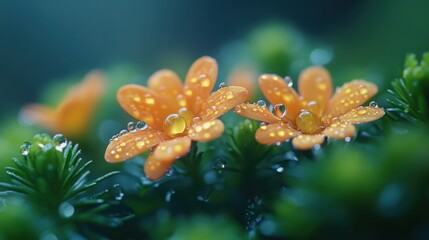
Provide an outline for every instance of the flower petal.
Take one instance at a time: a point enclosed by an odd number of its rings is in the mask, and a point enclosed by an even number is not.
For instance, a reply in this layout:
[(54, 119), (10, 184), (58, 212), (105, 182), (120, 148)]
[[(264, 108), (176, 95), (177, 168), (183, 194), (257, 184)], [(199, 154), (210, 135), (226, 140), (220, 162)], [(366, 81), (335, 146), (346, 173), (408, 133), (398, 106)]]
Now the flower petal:
[(324, 136), (322, 135), (299, 135), (293, 139), (292, 143), (294, 147), (300, 150), (308, 150), (314, 147), (314, 146), (322, 144), (324, 141)]
[(187, 136), (183, 136), (185, 137), (180, 137), (168, 140), (161, 143), (156, 147), (153, 153), (155, 158), (161, 161), (173, 162), (174, 160), (187, 154), (188, 153), (191, 146), (191, 139)]
[(244, 103), (237, 105), (234, 109), (235, 112), (240, 115), (244, 117), (264, 122), (269, 123), (276, 123), (282, 120), (278, 118), (270, 111), (269, 111), (268, 107), (264, 106), (263, 107), (256, 104)]
[(288, 125), (282, 122), (278, 123), (275, 123), (261, 126), (256, 132), (255, 137), (258, 142), (262, 144), (273, 144), (284, 141), (291, 138), (295, 135), (295, 131), (291, 129)]
[(25, 106), (24, 106), (20, 113), (20, 116), (25, 123), (32, 124), (30, 125), (35, 124), (43, 128), (50, 130), (51, 132), (55, 132), (58, 131), (57, 125), (55, 120), (55, 114), (56, 114), (55, 110), (48, 107), (44, 105), (38, 104), (30, 104)]
[(355, 80), (345, 84), (338, 90), (336, 92), (330, 101), (329, 106), (328, 113), (332, 115), (332, 117), (336, 117), (342, 115), (355, 108), (361, 105), (377, 93), (378, 90), (376, 85), (362, 80)]
[(208, 98), (215, 84), (218, 72), (218, 68), (217, 63), (213, 58), (205, 56), (198, 59), (194, 62), (190, 68), (186, 77), (184, 91), (188, 107), (192, 112), (197, 113), (200, 111), (200, 107), (203, 102)]
[(256, 88), (256, 82), (257, 78), (256, 73), (252, 68), (241, 66), (243, 67), (238, 67), (233, 69), (233, 70), (228, 77), (228, 85), (235, 86), (239, 86), (244, 88), (248, 91), (250, 98), (255, 97), (257, 89)]
[(144, 164), (144, 171), (147, 177), (148, 178), (152, 180), (157, 180), (163, 176), (169, 169), (173, 163), (173, 159), (172, 161), (161, 161), (155, 157), (154, 152), (151, 152), (151, 153), (147, 158)]
[(161, 130), (165, 119), (172, 111), (167, 104), (167, 102), (155, 92), (142, 86), (137, 85), (133, 84), (129, 84), (124, 86), (119, 89), (117, 95), (117, 99), (122, 108), (132, 116), (137, 119), (144, 121), (149, 125), (159, 127)]
[(221, 120), (215, 119), (214, 120), (206, 121), (199, 121), (192, 125), (188, 132), (188, 135), (192, 140), (201, 142), (205, 142), (210, 141), (221, 136), (224, 130), (224, 125)]
[(112, 140), (109, 144), (105, 152), (105, 160), (112, 163), (119, 162), (126, 160), (142, 153), (164, 141), (168, 138), (163, 132), (151, 127), (146, 128), (141, 130), (132, 131), (117, 137)]
[(360, 107), (353, 109), (350, 111), (339, 117), (340, 120), (349, 124), (358, 124), (373, 121), (378, 119), (382, 117), (385, 113), (383, 109), (382, 108), (374, 107), (367, 106), (367, 107), (360, 106)]
[(300, 99), (295, 90), (287, 85), (283, 79), (283, 78), (273, 74), (263, 74), (259, 79), (259, 84), (262, 91), (264, 95), (270, 103), (274, 105), (279, 104), (283, 104), (287, 109), (286, 117), (293, 121), (297, 116), (302, 108)]
[(325, 68), (319, 67), (310, 67), (301, 72), (298, 82), (298, 87), (300, 95), (302, 96), (304, 101), (303, 105), (306, 106), (314, 100), (318, 105), (317, 109), (307, 109), (320, 116), (327, 107), (333, 92), (332, 85), (331, 77), (329, 73)]
[(247, 90), (242, 87), (234, 86), (227, 87), (221, 88), (212, 94), (210, 96), (201, 106), (200, 118), (204, 121), (215, 119), (227, 112), (233, 108), (238, 104), (242, 103), (247, 99), (248, 95)]
[(177, 110), (182, 107), (186, 107), (186, 101), (183, 94), (183, 86), (181, 81), (179, 77), (172, 71), (166, 69), (155, 72), (149, 79), (148, 82), (148, 87), (153, 90), (166, 101), (167, 104), (171, 105), (172, 108)]
[(338, 121), (332, 124), (323, 131), (323, 135), (334, 138), (339, 139), (345, 139), (345, 138), (353, 136), (354, 132), (355, 132), (355, 128), (353, 125)]
[(60, 132), (70, 138), (78, 137), (86, 133), (86, 131), (93, 115), (94, 110), (105, 89), (105, 79), (103, 74), (98, 71), (92, 71), (86, 75), (83, 81), (69, 90), (67, 94), (56, 108), (55, 110), (41, 105), (36, 104), (25, 107), (22, 113), (24, 118), (26, 117), (31, 121), (53, 132)]

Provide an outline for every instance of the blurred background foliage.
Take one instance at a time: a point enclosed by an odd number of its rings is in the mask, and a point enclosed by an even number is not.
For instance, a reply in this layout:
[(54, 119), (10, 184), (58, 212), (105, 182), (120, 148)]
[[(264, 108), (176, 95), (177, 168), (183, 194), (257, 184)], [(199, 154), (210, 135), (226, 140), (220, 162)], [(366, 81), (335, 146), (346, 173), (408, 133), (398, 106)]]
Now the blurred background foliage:
[[(77, 197), (58, 202), (58, 209), (53, 209), (46, 215), (44, 203), (27, 196), (0, 192), (0, 239), (19, 239), (30, 235), (37, 239), (78, 239), (107, 237), (114, 239), (230, 239), (338, 238), (359, 239), (402, 238), (424, 239), (429, 236), (428, 149), (429, 60), (428, 55), (429, 29), (425, 21), (429, 3), (423, 0), (399, 1), (342, 1), (338, 0), (318, 1), (309, 0), (299, 1), (201, 1), (195, 0), (173, 1), (84, 1), (62, 2), (47, 0), (37, 2), (0, 0), (0, 78), (3, 85), (0, 89), (0, 158), (0, 168), (10, 167), (27, 157), (21, 155), (20, 146), (36, 134), (48, 130), (26, 124), (18, 113), (25, 104), (37, 102), (53, 107), (57, 106), (69, 88), (79, 83), (86, 73), (94, 69), (103, 70), (107, 81), (106, 91), (91, 118), (91, 123), (84, 135), (68, 139), (79, 144), (83, 161), (92, 160), (90, 180), (117, 170), (121, 172), (97, 184)], [(183, 78), (191, 62), (202, 55), (214, 56), (220, 65), (218, 83), (232, 84), (240, 78), (253, 83), (260, 73), (276, 73), (296, 80), (300, 71), (310, 65), (324, 65), (331, 71), (335, 87), (356, 78), (365, 79), (378, 84), (379, 92), (375, 99), (389, 113), (381, 120), (360, 126), (351, 143), (329, 140), (319, 148), (308, 151), (296, 151), (288, 141), (279, 146), (261, 146), (253, 139), (258, 123), (242, 119), (232, 112), (223, 117), (228, 128), (222, 138), (208, 144), (193, 145), (191, 154), (180, 160), (160, 181), (152, 182), (145, 178), (141, 168), (145, 155), (114, 166), (103, 161), (104, 150), (111, 136), (126, 128), (126, 123), (134, 120), (120, 108), (115, 97), (118, 87), (130, 83), (145, 85), (149, 75), (160, 68), (171, 68)], [(65, 218), (62, 211), (71, 204), (76, 213)], [(11, 174), (1, 170), (0, 181), (10, 183)], [(252, 101), (263, 98), (257, 86), (253, 92)], [(49, 153), (37, 152), (43, 160)], [(37, 176), (38, 183), (45, 181), (44, 176)]]

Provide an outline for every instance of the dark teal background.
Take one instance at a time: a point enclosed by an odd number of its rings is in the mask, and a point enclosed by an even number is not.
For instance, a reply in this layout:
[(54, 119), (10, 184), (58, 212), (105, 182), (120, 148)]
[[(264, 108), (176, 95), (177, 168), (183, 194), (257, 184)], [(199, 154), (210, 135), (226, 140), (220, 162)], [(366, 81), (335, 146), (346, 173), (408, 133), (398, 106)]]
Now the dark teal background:
[(0, 91), (0, 112), (16, 112), (24, 103), (38, 102), (40, 90), (57, 79), (72, 74), (82, 74), (94, 68), (104, 68), (121, 63), (132, 63), (148, 72), (167, 67), (176, 68), (178, 64), (171, 60), (172, 56), (181, 57), (184, 65), (190, 64), (195, 58), (206, 54), (215, 55), (221, 46), (231, 41), (245, 37), (255, 27), (268, 21), (276, 21), (293, 25), (310, 39), (322, 42), (334, 47), (335, 55), (332, 64), (363, 65), (374, 66), (382, 70), (396, 71), (400, 69), (404, 54), (411, 52), (420, 52), (429, 49), (428, 2), (423, 0), (399, 1), (346, 1), (340, 0), (318, 1), (307, 0), (299, 1), (212, 1), (205, 0), (153, 1), (76, 0), (72, 1), (44, 0), (40, 1), (10, 0), (0, 0), (0, 78), (2, 86)]

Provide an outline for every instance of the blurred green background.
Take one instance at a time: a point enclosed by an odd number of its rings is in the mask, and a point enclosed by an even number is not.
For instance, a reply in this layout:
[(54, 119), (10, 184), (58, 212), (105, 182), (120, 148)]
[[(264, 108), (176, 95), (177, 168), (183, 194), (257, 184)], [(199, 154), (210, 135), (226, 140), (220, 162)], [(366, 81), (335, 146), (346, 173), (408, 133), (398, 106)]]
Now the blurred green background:
[[(427, 49), (429, 38), (429, 29), (426, 23), (429, 3), (424, 0), (343, 1), (339, 0), (316, 1), (312, 0), (294, 1), (219, 1), (197, 0), (169, 1), (147, 1), (131, 0), (123, 1), (101, 0), (90, 1), (78, 0), (65, 2), (52, 0), (35, 1), (15, 0), (0, 0), (0, 79), (3, 86), (0, 89), (0, 113), (16, 113), (20, 106), (29, 102), (37, 102), (40, 98), (40, 91), (57, 79), (77, 73), (82, 74), (94, 68), (107, 68), (120, 63), (131, 63), (149, 73), (162, 68), (180, 69), (179, 65), (188, 66), (193, 60), (202, 55), (219, 56), (222, 48), (229, 43), (245, 39), (255, 28), (268, 22), (276, 22), (290, 25), (304, 34), (306, 38), (321, 44), (314, 47), (327, 47), (333, 53), (332, 66), (340, 68), (345, 65), (366, 68), (389, 73), (401, 67), (403, 56), (409, 52), (421, 52)], [(225, 68), (220, 67), (221, 74)]]
[[(108, 201), (109, 208), (95, 216), (86, 216), (88, 206), (84, 204), (91, 192), (86, 192), (81, 199), (70, 200), (77, 210), (73, 218), (65, 219), (56, 208), (51, 208), (49, 214), (43, 211), (43, 203), (8, 198), (6, 193), (0, 191), (0, 237), (17, 239), (32, 231), (38, 240), (61, 234), (92, 234), (99, 232), (112, 238), (147, 239), (200, 239), (209, 236), (227, 239), (260, 238), (278, 239), (319, 237), (333, 239), (339, 238), (374, 239), (406, 237), (424, 239), (429, 235), (428, 155), (429, 53), (424, 56), (424, 61), (418, 63), (422, 53), (429, 50), (428, 1), (422, 0), (343, 1), (339, 0), (265, 1), (212, 1), (206, 0), (150, 1), (77, 0), (65, 2), (50, 0), (35, 1), (13, 0), (0, 0), (0, 133), (0, 169), (13, 166), (12, 157), (22, 157), (19, 148), (24, 141), (31, 141), (33, 135), (46, 130), (33, 126), (25, 126), (17, 117), (19, 109), (27, 103), (42, 103), (53, 107), (59, 103), (69, 87), (79, 82), (85, 74), (94, 69), (102, 69), (107, 79), (106, 91), (93, 113), (91, 124), (83, 136), (68, 139), (79, 144), (85, 162), (92, 159), (90, 180), (115, 169), (122, 173), (96, 186), (98, 190), (108, 189), (100, 199)], [(335, 87), (356, 78), (362, 78), (374, 83), (380, 88), (374, 100), (389, 113), (378, 121), (358, 127), (352, 142), (327, 140), (321, 148), (305, 151), (294, 150), (290, 142), (277, 146), (264, 146), (257, 143), (253, 136), (260, 123), (247, 121), (232, 112), (223, 118), (227, 129), (222, 138), (207, 144), (198, 144), (199, 150), (178, 161), (165, 177), (157, 182), (148, 182), (141, 169), (145, 154), (120, 164), (107, 164), (102, 158), (110, 137), (126, 127), (127, 123), (135, 120), (121, 109), (115, 98), (118, 88), (128, 83), (145, 85), (149, 75), (162, 68), (170, 68), (183, 78), (192, 62), (203, 54), (213, 56), (219, 63), (219, 82), (228, 82), (228, 76), (237, 69), (250, 69), (254, 77), (262, 73), (274, 73), (284, 76), (289, 75), (296, 81), (300, 71), (312, 64), (323, 65), (331, 72)], [(100, 223), (120, 227), (116, 228), (93, 226), (95, 219)], [(134, 217), (122, 224), (121, 216), (131, 213)], [(0, 181), (6, 181), (11, 177), (1, 170)], [(408, 56), (404, 72), (404, 57), (412, 51), (418, 57)], [(263, 98), (257, 91), (250, 101)], [(53, 194), (39, 193), (42, 198)], [(387, 95), (387, 87), (395, 90)]]

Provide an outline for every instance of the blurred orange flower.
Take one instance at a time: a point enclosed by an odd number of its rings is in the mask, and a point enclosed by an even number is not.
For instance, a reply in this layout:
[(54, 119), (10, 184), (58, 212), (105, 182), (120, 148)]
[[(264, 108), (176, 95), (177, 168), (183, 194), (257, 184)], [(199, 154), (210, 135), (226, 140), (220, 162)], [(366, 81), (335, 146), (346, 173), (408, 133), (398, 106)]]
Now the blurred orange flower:
[(252, 68), (244, 66), (240, 66), (235, 68), (234, 68), (228, 77), (228, 85), (235, 86), (239, 86), (244, 88), (248, 91), (249, 95), (249, 98), (253, 99), (256, 95), (257, 79), (257, 75), (255, 71)]
[(161, 70), (153, 74), (148, 81), (148, 88), (132, 84), (121, 87), (117, 94), (117, 99), (122, 108), (132, 116), (147, 124), (137, 123), (141, 126), (132, 126), (127, 133), (114, 137), (106, 149), (105, 158), (107, 162), (120, 162), (140, 154), (154, 147), (145, 163), (144, 170), (149, 179), (156, 180), (163, 176), (176, 159), (185, 155), (189, 152), (192, 140), (202, 142), (210, 141), (220, 136), (224, 130), (224, 124), (217, 118), (246, 100), (248, 93), (244, 88), (235, 86), (224, 87), (211, 94), (218, 74), (217, 62), (211, 57), (202, 57), (194, 62), (188, 72), (183, 87), (179, 77), (173, 72), (169, 70)]
[(24, 121), (31, 124), (35, 124), (53, 133), (61, 133), (70, 138), (75, 138), (83, 136), (86, 133), (93, 116), (93, 112), (101, 97), (104, 92), (106, 83), (104, 75), (99, 71), (92, 71), (86, 75), (82, 82), (71, 88), (61, 102), (55, 109), (41, 104), (30, 104), (23, 107), (20, 114)]
[(293, 146), (298, 149), (305, 150), (323, 143), (326, 136), (338, 139), (349, 139), (355, 132), (354, 124), (358, 124), (378, 119), (384, 115), (384, 110), (373, 104), (369, 106), (359, 106), (377, 93), (377, 85), (361, 80), (355, 80), (345, 84), (333, 94), (331, 76), (326, 69), (319, 67), (310, 67), (300, 74), (298, 82), (299, 96), (293, 88), (291, 79), (286, 77), (285, 79), (273, 74), (264, 74), (259, 79), (259, 85), (266, 99), (274, 106), (271, 112), (262, 99), (256, 104), (243, 103), (235, 107), (235, 112), (242, 116), (264, 122), (257, 131), (255, 137), (260, 144), (274, 144), (293, 138)]

